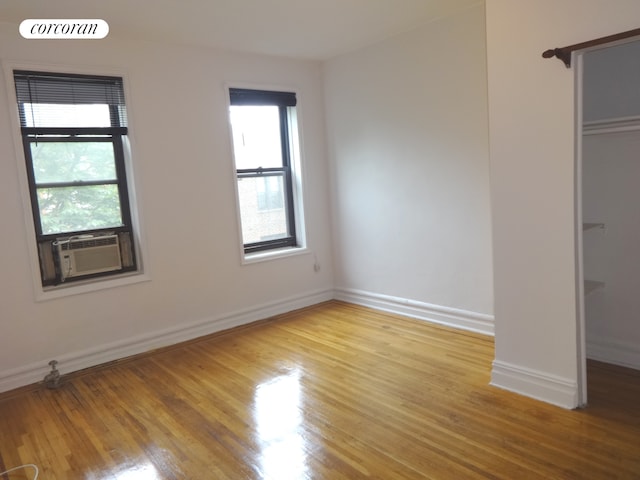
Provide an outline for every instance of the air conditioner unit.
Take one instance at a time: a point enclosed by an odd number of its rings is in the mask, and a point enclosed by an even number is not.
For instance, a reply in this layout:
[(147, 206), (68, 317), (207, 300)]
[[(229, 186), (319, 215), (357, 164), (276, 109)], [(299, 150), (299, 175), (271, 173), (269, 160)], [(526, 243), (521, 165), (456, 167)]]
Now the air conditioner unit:
[(81, 236), (55, 242), (60, 263), (61, 279), (63, 281), (68, 278), (122, 269), (118, 235), (92, 236)]

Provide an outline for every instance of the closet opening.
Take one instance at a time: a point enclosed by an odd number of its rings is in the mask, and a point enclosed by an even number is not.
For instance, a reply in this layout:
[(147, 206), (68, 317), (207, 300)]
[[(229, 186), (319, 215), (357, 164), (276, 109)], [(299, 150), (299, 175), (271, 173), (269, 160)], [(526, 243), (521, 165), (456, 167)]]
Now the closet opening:
[(575, 69), (576, 115), (575, 212), (578, 373), (579, 405), (586, 405), (588, 392), (587, 359), (640, 370), (640, 293), (637, 288), (640, 283), (640, 63), (640, 36), (631, 37), (571, 52), (571, 58)]

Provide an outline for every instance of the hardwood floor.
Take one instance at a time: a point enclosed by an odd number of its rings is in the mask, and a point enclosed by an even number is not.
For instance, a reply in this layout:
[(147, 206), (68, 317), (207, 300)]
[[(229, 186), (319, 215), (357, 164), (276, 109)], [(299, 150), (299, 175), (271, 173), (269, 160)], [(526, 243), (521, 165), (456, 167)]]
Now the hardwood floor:
[[(477, 479), (640, 479), (640, 372), (596, 363), (589, 364), (590, 407), (571, 412), (488, 386), (493, 355), (493, 339), (480, 335), (454, 330), (338, 302), (328, 303), (68, 377), (58, 390), (34, 388), (4, 395), (0, 400), (0, 471), (26, 463), (37, 464), (42, 480), (72, 479), (103, 480), (211, 479)], [(31, 472), (18, 472), (1, 478), (33, 478)]]

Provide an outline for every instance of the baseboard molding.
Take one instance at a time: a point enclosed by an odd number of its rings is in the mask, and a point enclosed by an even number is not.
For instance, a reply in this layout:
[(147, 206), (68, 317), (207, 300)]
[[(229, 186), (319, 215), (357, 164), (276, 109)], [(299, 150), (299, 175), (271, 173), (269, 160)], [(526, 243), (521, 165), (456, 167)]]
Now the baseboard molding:
[(430, 304), (402, 298), (351, 289), (340, 289), (335, 290), (335, 299), (360, 305), (392, 313), (406, 316), (439, 324), (492, 336), (494, 335), (494, 319), (492, 315), (484, 314)]
[(587, 344), (587, 358), (607, 363), (640, 370), (640, 345), (628, 343), (613, 339), (599, 338), (594, 338), (595, 336), (587, 334), (588, 339)]
[[(204, 319), (170, 328), (156, 331), (121, 341), (102, 345), (91, 349), (58, 356), (58, 366), (62, 375), (157, 349), (254, 322), (333, 299), (333, 290), (327, 289), (303, 294), (259, 305), (218, 316)], [(10, 370), (0, 371), (0, 392), (4, 392), (28, 385), (40, 382), (48, 372), (47, 360)]]
[(578, 384), (574, 381), (534, 370), (495, 360), (493, 364), (491, 380), (490, 384), (494, 386), (568, 409), (578, 408)]

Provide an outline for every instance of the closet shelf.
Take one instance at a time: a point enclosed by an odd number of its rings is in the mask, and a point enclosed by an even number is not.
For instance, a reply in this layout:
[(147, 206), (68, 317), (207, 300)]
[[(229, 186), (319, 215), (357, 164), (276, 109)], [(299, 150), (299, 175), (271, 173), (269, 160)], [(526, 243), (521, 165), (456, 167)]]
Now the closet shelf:
[(600, 289), (604, 288), (604, 282), (589, 280), (585, 280), (584, 283), (584, 295), (587, 296), (592, 293)]
[(583, 231), (586, 231), (598, 228), (603, 229), (605, 228), (605, 224), (603, 223), (583, 223)]

